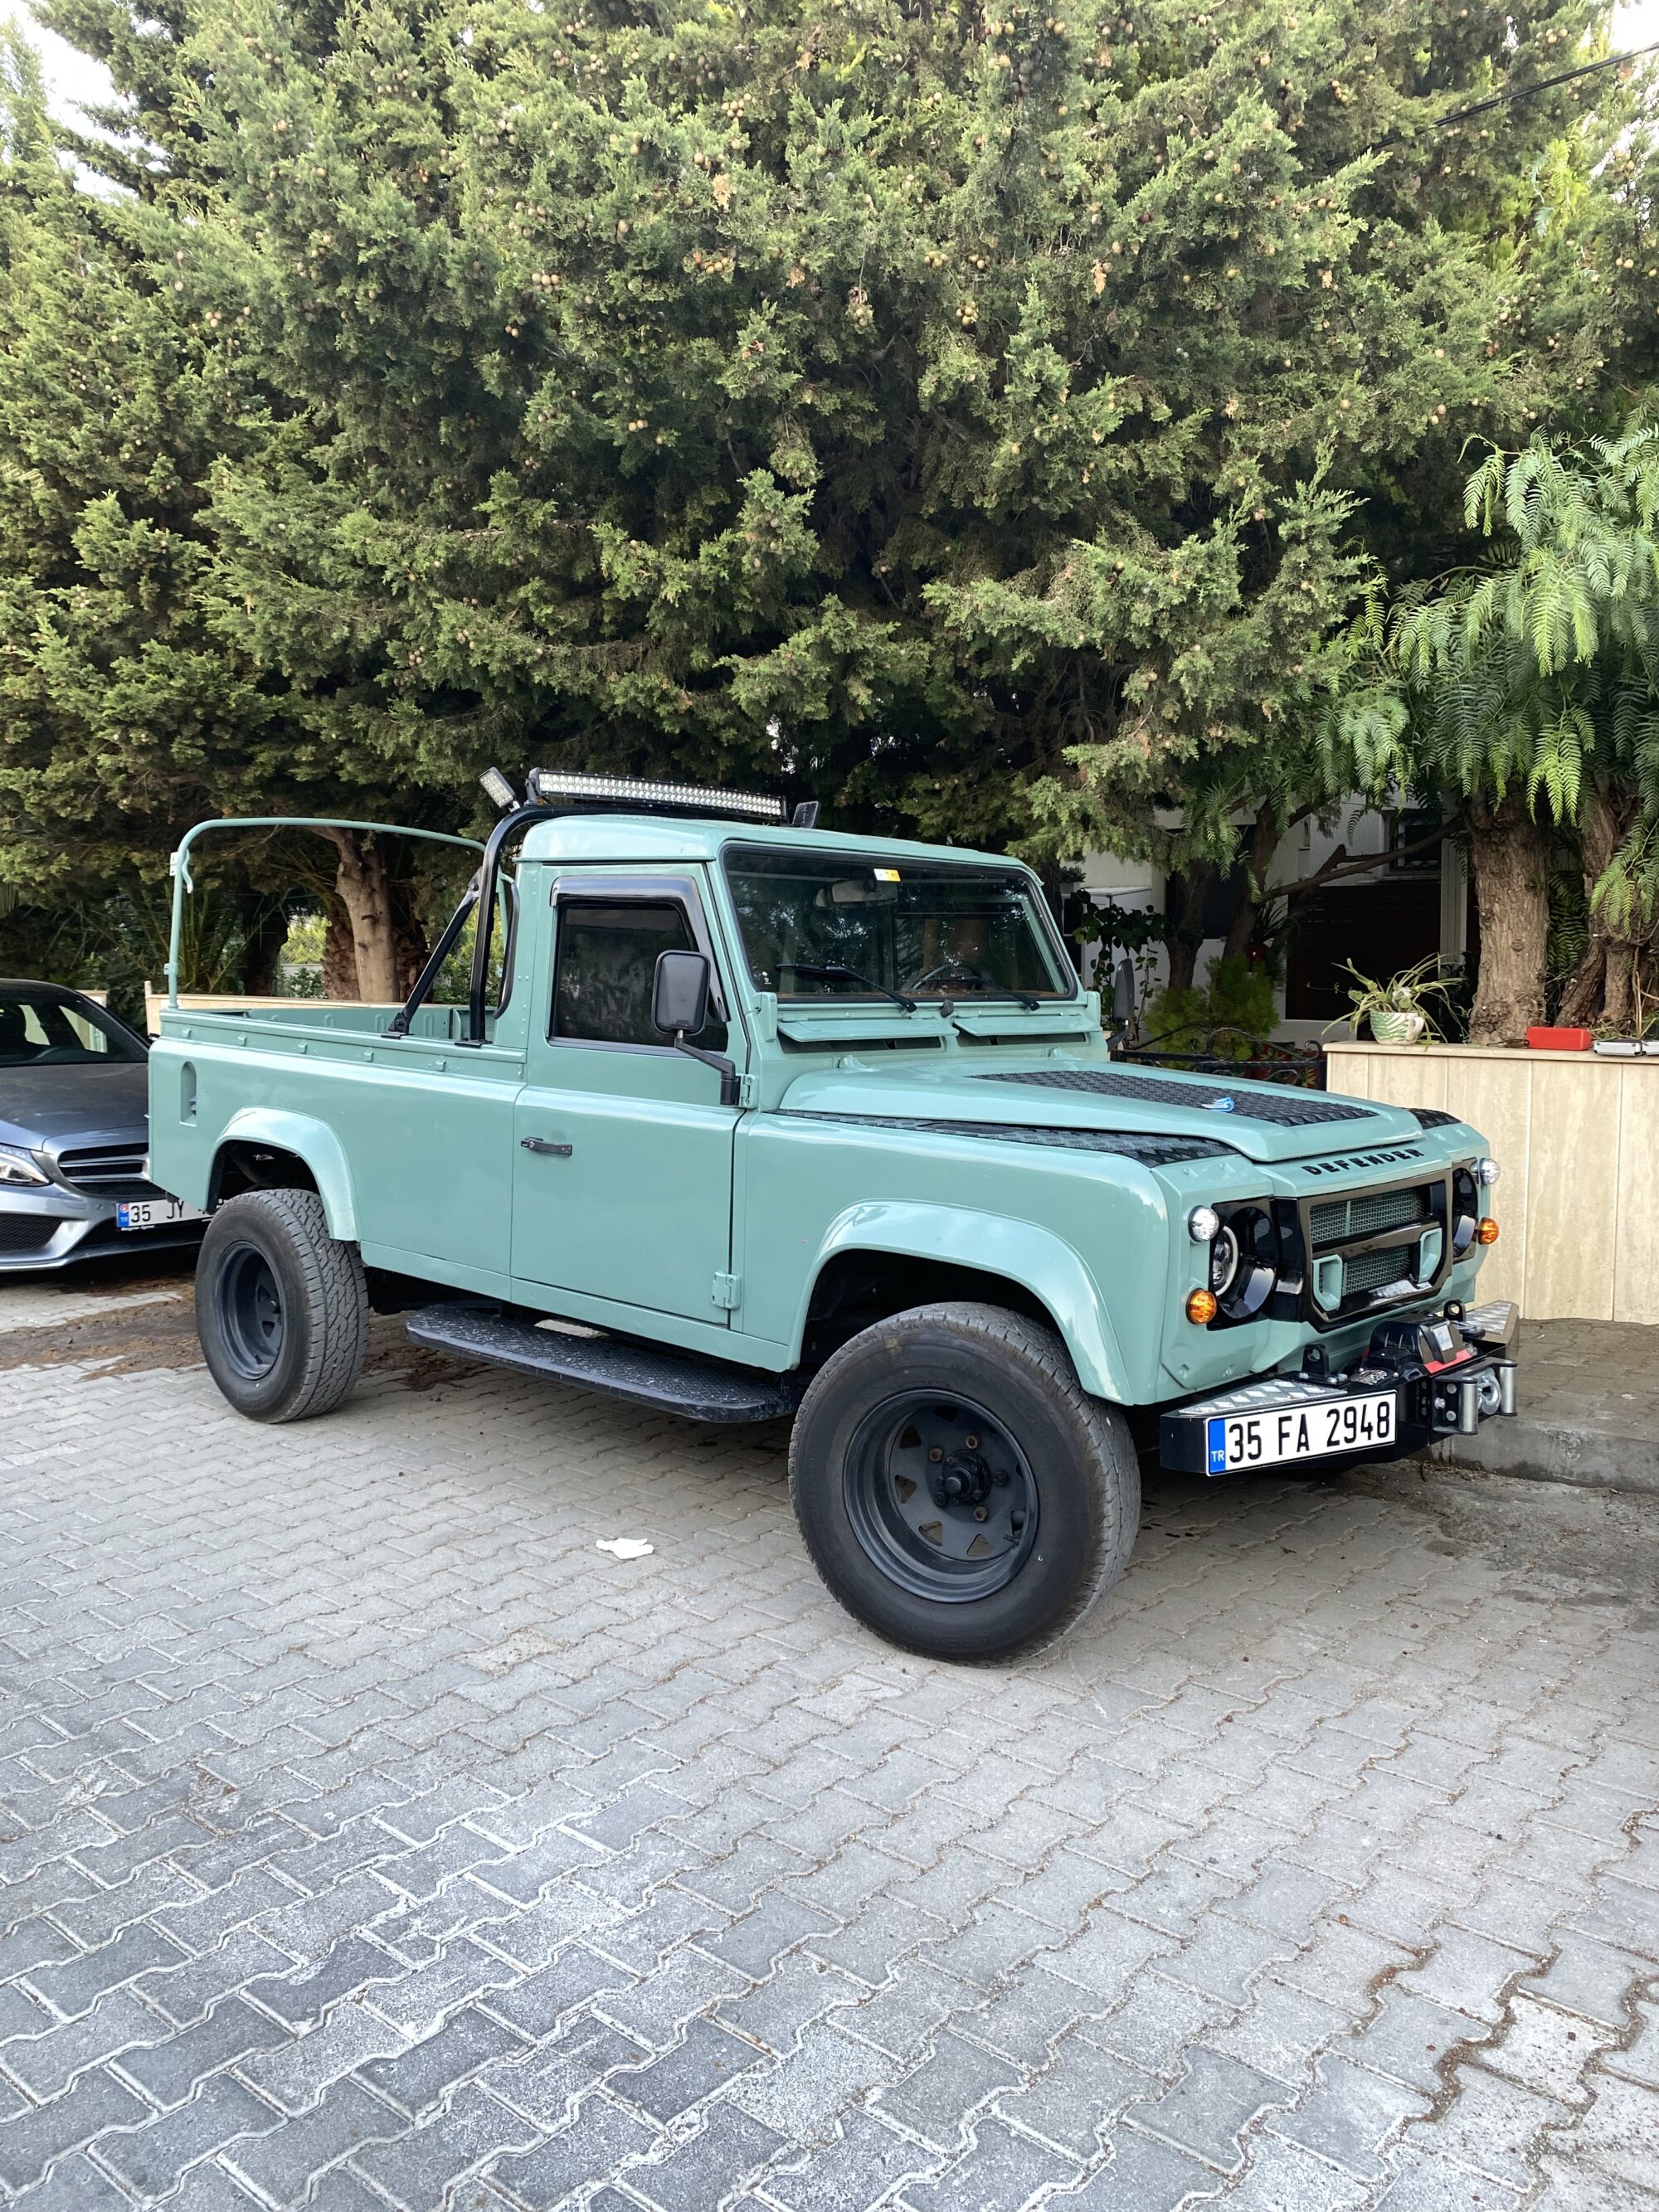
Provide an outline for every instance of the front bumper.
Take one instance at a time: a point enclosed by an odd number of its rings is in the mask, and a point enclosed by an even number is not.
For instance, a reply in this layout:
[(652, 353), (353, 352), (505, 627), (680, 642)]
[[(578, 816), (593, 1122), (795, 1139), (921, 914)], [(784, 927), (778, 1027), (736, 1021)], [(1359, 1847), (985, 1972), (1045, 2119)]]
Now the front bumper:
[[(1519, 1309), (1502, 1301), (1468, 1309), (1450, 1305), (1442, 1316), (1380, 1326), (1359, 1360), (1342, 1373), (1325, 1374), (1316, 1346), (1298, 1376), (1273, 1375), (1165, 1412), (1159, 1421), (1159, 1463), (1170, 1471), (1212, 1476), (1304, 1466), (1325, 1469), (1414, 1455), (1443, 1436), (1473, 1434), (1486, 1419), (1514, 1414), (1518, 1409), (1516, 1345)], [(1227, 1439), (1227, 1422), (1247, 1421), (1258, 1448), (1243, 1462), (1217, 1446)], [(1342, 1448), (1309, 1453), (1295, 1449), (1297, 1437), (1310, 1428), (1343, 1439)]]
[(49, 1271), (92, 1259), (181, 1247), (198, 1242), (204, 1224), (198, 1221), (179, 1223), (152, 1230), (124, 1232), (118, 1228), (114, 1202), (88, 1199), (55, 1186), (48, 1189), (0, 1194), (0, 1274)]

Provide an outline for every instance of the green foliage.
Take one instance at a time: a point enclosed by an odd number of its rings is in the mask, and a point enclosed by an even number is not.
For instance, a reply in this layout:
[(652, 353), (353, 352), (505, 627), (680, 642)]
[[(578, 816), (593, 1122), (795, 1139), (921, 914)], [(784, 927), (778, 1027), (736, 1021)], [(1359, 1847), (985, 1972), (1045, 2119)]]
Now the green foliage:
[(1240, 1060), (1249, 1059), (1273, 1030), (1278, 1018), (1272, 977), (1266, 970), (1251, 967), (1244, 959), (1214, 957), (1208, 965), (1204, 986), (1165, 990), (1147, 1008), (1144, 1020), (1144, 1042), (1178, 1051), (1203, 1051)]
[(1577, 825), (1594, 793), (1623, 817), (1626, 832), (1596, 873), (1592, 902), (1617, 929), (1650, 922), (1659, 909), (1659, 428), (1640, 426), (1613, 440), (1594, 438), (1578, 449), (1538, 436), (1518, 453), (1489, 453), (1468, 481), (1466, 514), (1494, 544), (1494, 558), (1403, 595), (1386, 644), (1392, 689), (1358, 696), (1344, 712), (1354, 771), (1378, 789), (1389, 781), (1463, 796), (1520, 788), (1533, 811), (1559, 824)]
[[(1240, 798), (1304, 791), (1328, 770), (1326, 704), (1365, 658), (1347, 619), (1382, 572), (1430, 574), (1457, 528), (1446, 494), (1470, 434), (1508, 438), (1650, 343), (1652, 288), (1633, 258), (1646, 157), (1622, 130), (1629, 97), (1605, 78), (1504, 110), (1502, 129), (1435, 127), (1459, 101), (1559, 69), (1606, 20), (1588, 0), (1544, 0), (1526, 15), (1405, 0), (1384, 16), (1351, 0), (1194, 12), (1176, 0), (1092, 1), (1067, 15), (857, 0), (828, 15), (797, 3), (556, 11), (509, 0), (368, 0), (348, 11), (215, 0), (156, 15), (122, 0), (46, 0), (46, 20), (112, 68), (118, 137), (76, 143), (94, 194), (66, 173), (21, 70), (0, 120), (0, 876), (46, 897), (145, 874), (188, 820), (212, 811), (349, 811), (463, 827), (484, 763), (558, 762), (787, 785), (824, 799), (833, 819), (1060, 856), (1096, 842), (1169, 848), (1154, 810), (1173, 797), (1187, 810), (1177, 844), (1219, 860)], [(1538, 788), (1566, 793), (1577, 738), (1563, 726)], [(251, 852), (247, 881), (274, 887), (288, 853)]]

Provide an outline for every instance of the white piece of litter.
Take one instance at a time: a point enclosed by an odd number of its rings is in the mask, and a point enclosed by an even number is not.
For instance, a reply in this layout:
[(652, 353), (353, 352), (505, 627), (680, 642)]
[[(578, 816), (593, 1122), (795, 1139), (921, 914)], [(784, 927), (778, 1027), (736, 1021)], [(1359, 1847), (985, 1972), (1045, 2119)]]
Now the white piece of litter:
[(655, 1551), (653, 1544), (642, 1539), (629, 1537), (598, 1540), (594, 1548), (612, 1555), (620, 1560), (629, 1560), (650, 1555)]

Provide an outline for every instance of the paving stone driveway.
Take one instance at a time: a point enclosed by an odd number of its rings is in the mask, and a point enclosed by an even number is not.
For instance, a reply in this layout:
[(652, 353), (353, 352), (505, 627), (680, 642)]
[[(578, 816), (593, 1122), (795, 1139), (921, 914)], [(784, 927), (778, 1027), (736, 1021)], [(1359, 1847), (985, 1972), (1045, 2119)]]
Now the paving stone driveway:
[[(0, 1288), (0, 2198), (38, 2212), (478, 2207), (934, 2212), (1148, 2212), (1220, 2202), (1232, 2212), (1462, 2212), (1470, 2206), (1598, 2212), (1659, 2203), (1659, 1510), (1651, 1504), (1392, 1470), (1335, 1485), (1152, 1483), (1136, 1565), (1114, 1601), (1058, 1655), (1010, 1671), (966, 1670), (904, 1658), (854, 1626), (818, 1589), (789, 1519), (780, 1434), (702, 1431), (526, 1382), (384, 1353), (355, 1402), (332, 1419), (273, 1431), (236, 1421), (189, 1357), (179, 1291), (140, 1304)], [(620, 1564), (593, 1546), (619, 1534), (649, 1537), (654, 1556)]]

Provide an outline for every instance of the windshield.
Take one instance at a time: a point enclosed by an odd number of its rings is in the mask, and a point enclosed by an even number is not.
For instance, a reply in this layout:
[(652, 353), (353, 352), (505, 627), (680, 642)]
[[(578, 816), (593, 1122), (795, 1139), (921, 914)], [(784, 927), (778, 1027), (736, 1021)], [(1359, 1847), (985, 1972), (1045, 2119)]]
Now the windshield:
[(0, 1067), (40, 1066), (143, 1061), (145, 1054), (138, 1041), (120, 1024), (90, 1002), (65, 999), (61, 994), (46, 989), (0, 986)]
[(1057, 951), (1036, 884), (1020, 870), (907, 860), (892, 866), (875, 857), (736, 846), (725, 854), (726, 870), (753, 980), (757, 987), (788, 1000), (900, 994), (932, 1000), (1073, 996), (1078, 985)]

